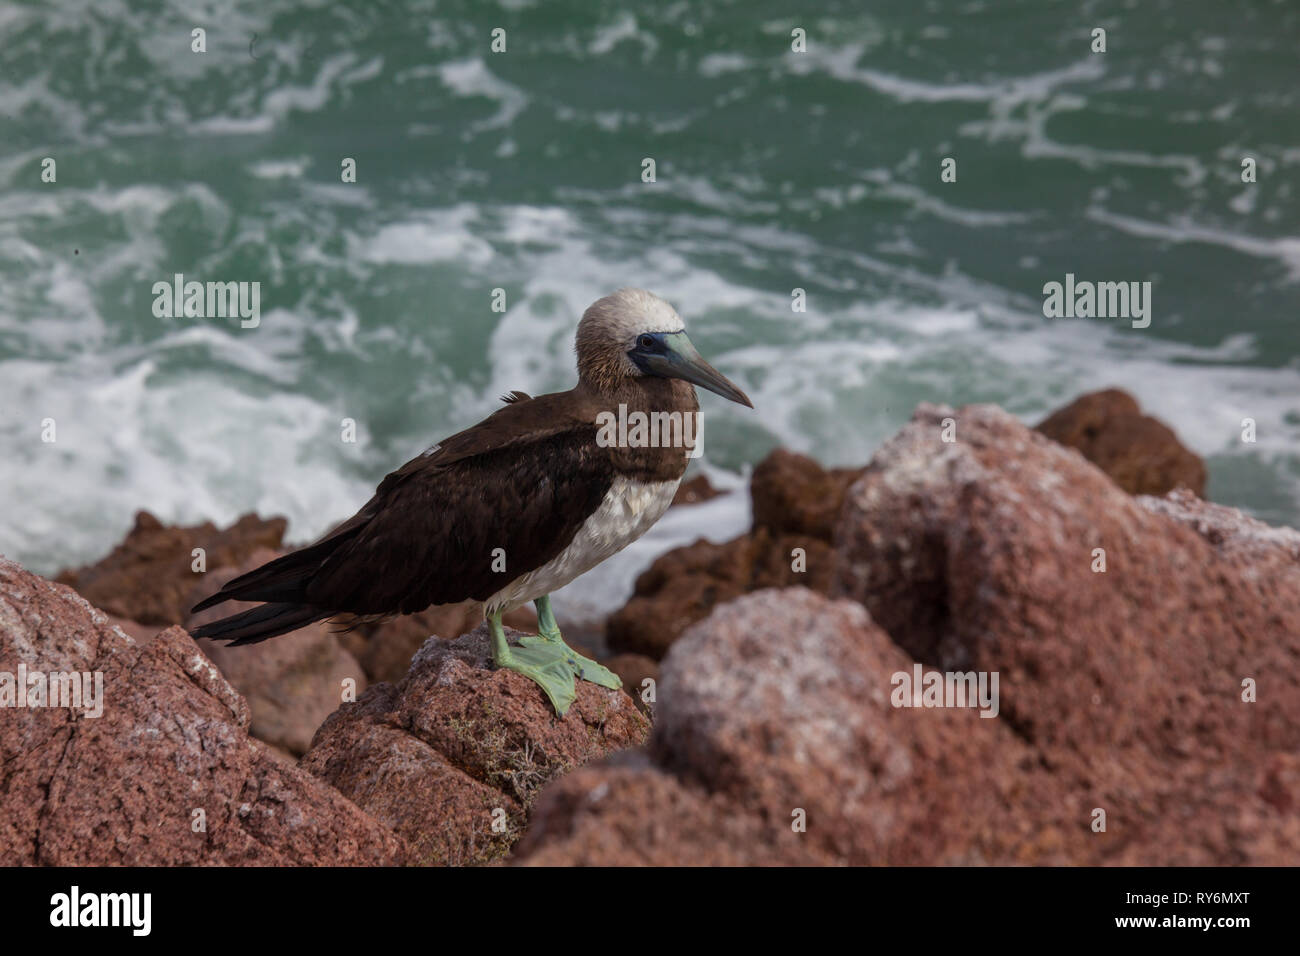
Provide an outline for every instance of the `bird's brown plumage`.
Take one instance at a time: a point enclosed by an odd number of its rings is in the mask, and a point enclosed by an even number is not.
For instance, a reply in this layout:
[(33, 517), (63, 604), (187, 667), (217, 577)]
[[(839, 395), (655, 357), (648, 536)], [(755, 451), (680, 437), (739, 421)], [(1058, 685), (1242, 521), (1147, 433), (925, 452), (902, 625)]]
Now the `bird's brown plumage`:
[(680, 479), (688, 462), (682, 447), (602, 447), (597, 441), (599, 413), (626, 411), (694, 413), (699, 407), (693, 387), (681, 381), (642, 377), (597, 389), (584, 380), (570, 391), (531, 398), (513, 392), (512, 401), (476, 425), (450, 437), (386, 476), (368, 503), (319, 542), (238, 577), (195, 607), (197, 611), (230, 599), (269, 602), (266, 606), (197, 629), (196, 636), (233, 637), (235, 643), (251, 643), (278, 634), (277, 619), (298, 627), (313, 620), (347, 614), (362, 618), (420, 611), (433, 604), (486, 599), (516, 577), (551, 560), (563, 551), (609, 490), (616, 474), (650, 483)]

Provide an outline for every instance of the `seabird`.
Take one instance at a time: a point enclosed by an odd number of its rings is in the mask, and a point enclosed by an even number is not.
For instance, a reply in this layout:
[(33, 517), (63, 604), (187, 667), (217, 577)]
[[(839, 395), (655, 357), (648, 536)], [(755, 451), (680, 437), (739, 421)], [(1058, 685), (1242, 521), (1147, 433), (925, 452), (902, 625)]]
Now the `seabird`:
[[(572, 390), (533, 397), (513, 391), (503, 406), (481, 422), (431, 447), (384, 478), (371, 499), (353, 516), (317, 542), (235, 578), (193, 608), (196, 612), (232, 599), (264, 604), (197, 628), (194, 636), (227, 640), (232, 646), (256, 643), (328, 618), (371, 620), (418, 612), (432, 605), (474, 600), (481, 602), (490, 627), (494, 665), (526, 675), (541, 687), (561, 717), (576, 698), (575, 676), (612, 688), (622, 687), (618, 676), (564, 643), (548, 596), (642, 536), (668, 509), (685, 470), (690, 449), (640, 440), (610, 441), (601, 428), (613, 418), (670, 421), (673, 412), (694, 421), (699, 409), (695, 385), (752, 408), (747, 396), (699, 355), (673, 306), (641, 289), (622, 289), (591, 304), (578, 324), (575, 341), (579, 382)], [(502, 615), (530, 601), (537, 607), (538, 633), (510, 646), (502, 626)]]

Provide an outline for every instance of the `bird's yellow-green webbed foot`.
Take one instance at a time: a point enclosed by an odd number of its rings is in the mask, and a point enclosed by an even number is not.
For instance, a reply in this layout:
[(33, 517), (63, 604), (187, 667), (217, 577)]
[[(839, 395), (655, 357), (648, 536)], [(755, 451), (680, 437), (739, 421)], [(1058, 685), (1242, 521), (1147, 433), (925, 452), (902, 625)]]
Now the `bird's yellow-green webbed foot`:
[(583, 679), (611, 689), (620, 689), (622, 685), (621, 679), (606, 667), (576, 652), (564, 642), (550, 606), (549, 596), (543, 596), (534, 601), (538, 616), (538, 635), (520, 638), (520, 644), (529, 648), (551, 648), (563, 651), (568, 664), (575, 675)]
[(497, 667), (512, 670), (532, 680), (543, 690), (559, 717), (563, 717), (576, 699), (575, 671), (569, 660), (567, 648), (553, 644), (513, 647), (508, 644), (501, 621), (501, 614), (488, 617), (491, 634), (493, 662)]

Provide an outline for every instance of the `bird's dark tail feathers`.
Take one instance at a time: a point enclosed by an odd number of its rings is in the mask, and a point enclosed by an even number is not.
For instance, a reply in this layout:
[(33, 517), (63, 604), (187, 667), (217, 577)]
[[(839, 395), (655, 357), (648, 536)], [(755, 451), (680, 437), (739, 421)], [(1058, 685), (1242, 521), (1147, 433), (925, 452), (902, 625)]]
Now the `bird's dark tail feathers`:
[(323, 560), (332, 550), (335, 542), (323, 542), (317, 545), (302, 549), (277, 558), (228, 582), (217, 592), (195, 605), (191, 610), (196, 613), (227, 600), (278, 602), (303, 604), (304, 588)]
[(274, 559), (229, 581), (215, 593), (197, 603), (191, 610), (196, 613), (228, 600), (266, 602), (259, 606), (201, 626), (192, 631), (193, 636), (229, 640), (232, 646), (256, 643), (297, 629), (335, 615), (337, 610), (327, 610), (314, 605), (307, 593), (313, 577), (338, 549), (352, 539), (365, 522), (366, 515), (360, 514), (334, 530), (319, 542)]
[(231, 642), (228, 646), (237, 646), (257, 643), (332, 616), (330, 612), (309, 606), (285, 603), (268, 603), (198, 627), (191, 634), (197, 638), (203, 637)]

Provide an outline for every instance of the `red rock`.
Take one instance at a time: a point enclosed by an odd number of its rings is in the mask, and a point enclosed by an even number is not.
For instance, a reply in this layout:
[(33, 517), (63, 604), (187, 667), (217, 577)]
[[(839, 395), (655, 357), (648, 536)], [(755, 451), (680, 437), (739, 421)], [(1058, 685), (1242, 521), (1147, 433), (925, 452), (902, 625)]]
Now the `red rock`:
[(824, 861), (812, 857), (792, 832), (774, 840), (754, 818), (739, 812), (725, 797), (708, 795), (651, 766), (640, 753), (632, 751), (561, 777), (547, 787), (537, 804), (530, 829), (512, 855), (512, 864), (531, 866), (703, 866), (798, 865)]
[[(724, 605), (687, 631), (664, 662), (649, 764), (629, 770), (623, 757), (587, 768), (548, 786), (538, 800), (528, 837), (515, 854), (519, 862), (564, 865), (831, 863), (977, 862), (997, 857), (1057, 860), (1062, 795), (1010, 728), (970, 710), (912, 710), (891, 706), (892, 675), (913, 665), (855, 602), (833, 601), (803, 588), (759, 591)], [(800, 817), (807, 823), (804, 832), (794, 831)]]
[[(1042, 838), (1042, 827), (1059, 822), (1049, 810), (1060, 792), (1024, 766), (1030, 756), (1010, 728), (971, 709), (922, 710), (892, 706), (893, 674), (911, 671), (913, 663), (857, 605), (798, 588), (760, 591), (725, 606), (688, 632), (665, 661), (652, 748), (661, 764), (760, 818), (774, 838), (789, 831), (796, 809), (806, 812), (807, 832), (801, 835), (815, 856), (856, 864), (910, 862), (922, 851), (932, 864), (972, 861), (1019, 850), (1023, 844)], [(1032, 784), (1017, 810), (1038, 809), (1040, 819), (1018, 820), (1007, 805), (1008, 793)], [(972, 832), (972, 817), (993, 833)]]
[[(947, 409), (922, 404), (908, 427), (884, 446), (848, 496), (838, 535), (835, 593), (861, 600), (881, 626), (913, 657), (942, 669), (999, 671), (1003, 717), (1079, 799), (1110, 814), (1108, 839), (1067, 848), (1072, 863), (1092, 859), (1163, 864), (1267, 863), (1297, 856), (1274, 806), (1260, 798), (1260, 767), (1300, 743), (1300, 532), (1271, 528), (1183, 493), (1163, 499), (1129, 497), (1095, 467), (992, 406)], [(1273, 688), (1254, 704), (1242, 702), (1242, 681), (1249, 677)], [(957, 442), (940, 441), (941, 421), (955, 418)], [(1106, 572), (1094, 572), (1097, 548), (1105, 550)]]
[[(0, 865), (376, 865), (402, 862), (402, 848), (396, 836), (316, 778), (280, 761), (247, 736), (248, 706), (179, 627), (167, 628), (143, 646), (109, 623), (108, 618), (68, 588), (43, 580), (0, 558), (0, 671), (14, 673), (20, 663), (47, 671), (103, 672), (103, 716), (63, 707), (0, 709), (0, 766), (4, 767), (5, 785), (0, 792)], [(195, 832), (196, 810), (202, 810), (205, 828)]]
[[(923, 405), (849, 490), (836, 532), (835, 601), (797, 587), (737, 597), (689, 628), (664, 659), (648, 762), (605, 761), (549, 785), (537, 800), (528, 837), (515, 851), (518, 863), (755, 863), (735, 841), (770, 849), (779, 862), (921, 864), (1285, 865), (1300, 855), (1300, 531), (1271, 528), (1183, 491), (1161, 498), (1129, 496), (1092, 464), (992, 407), (953, 409)], [(983, 718), (976, 709), (895, 707), (892, 675), (912, 673), (918, 661), (924, 669), (998, 674), (998, 717)], [(792, 813), (805, 812), (808, 830), (789, 843)], [(946, 418), (956, 420), (956, 443), (941, 440)], [(1257, 702), (1242, 700), (1246, 679), (1256, 681)], [(1094, 570), (1094, 548), (1105, 548), (1106, 571)], [(1096, 809), (1105, 810), (1105, 831), (1093, 832)]]
[(813, 459), (778, 447), (755, 467), (751, 480), (751, 491), (754, 529), (765, 528), (774, 536), (795, 535), (815, 538), (829, 542), (841, 508), (845, 492), (861, 472), (861, 468), (825, 469)]
[(607, 642), (612, 651), (660, 659), (688, 626), (707, 616), (714, 607), (750, 591), (763, 587), (805, 585), (824, 592), (830, 585), (833, 551), (830, 545), (820, 539), (788, 534), (775, 539), (766, 527), (752, 533), (719, 545), (703, 539), (660, 556), (638, 578), (631, 599), (607, 621)]
[(1105, 472), (1123, 489), (1134, 494), (1164, 494), (1178, 487), (1184, 487), (1203, 497), (1206, 483), (1206, 469), (1202, 459), (1182, 445), (1173, 431), (1160, 421), (1142, 413), (1136, 400), (1125, 391), (1108, 389), (1084, 395), (1053, 413), (1037, 426), (1037, 430), (1059, 443), (1076, 449)]
[(122, 543), (98, 563), (60, 573), (57, 580), (74, 588), (85, 598), (112, 615), (148, 625), (182, 624), (189, 612), (188, 598), (202, 574), (193, 571), (193, 548), (204, 548), (207, 571), (241, 564), (258, 549), (279, 549), (286, 526), (285, 518), (262, 519), (253, 514), (244, 515), (231, 527), (219, 530), (210, 522), (190, 527), (166, 526), (144, 510), (137, 514), (134, 526)]
[(117, 627), (139, 644), (143, 645), (148, 643), (165, 628), (155, 625), (142, 625), (137, 622), (107, 614), (110, 625)]
[[(649, 709), (647, 701), (643, 699), (643, 693), (652, 688), (657, 699), (657, 685), (660, 675), (659, 663), (651, 658), (636, 654), (618, 654), (600, 662), (620, 677), (626, 690), (640, 709), (645, 713)], [(654, 682), (647, 687), (643, 682), (647, 680)]]
[(680, 484), (673, 498), (672, 506), (697, 504), (702, 503), (723, 493), (713, 487), (706, 476), (701, 473)]
[[(327, 620), (257, 644), (235, 647), (203, 638), (197, 643), (230, 683), (247, 699), (251, 714), (250, 732), (256, 738), (298, 757), (306, 752), (319, 725), (343, 702), (345, 685), (354, 701), (368, 684), (361, 664), (342, 646)], [(227, 581), (272, 559), (275, 553), (263, 550), (253, 553), (243, 565), (209, 572), (185, 600), (190, 606), (223, 586)], [(248, 602), (230, 601), (186, 618), (185, 626), (190, 632), (201, 625), (257, 605)]]
[(519, 833), (525, 815), (517, 801), (452, 765), (438, 750), (392, 721), (392, 711), (399, 703), (397, 687), (386, 683), (377, 685), (354, 706), (340, 711), (319, 730), (314, 746), (302, 763), (302, 768), (331, 783), (405, 839), (408, 863), (419, 865), (461, 865), (488, 862), (504, 854)]
[[(405, 677), (413, 656), (430, 636), (436, 635), (449, 640), (470, 631), (483, 621), (482, 602), (467, 601), (456, 604), (435, 606), (415, 614), (398, 616), (384, 621), (361, 625), (356, 632), (364, 641), (359, 658), (370, 680), (396, 682)], [(520, 607), (503, 618), (506, 625), (535, 633), (536, 615), (529, 607)]]
[[(376, 684), (356, 704), (342, 706), (322, 726), (302, 763), (403, 837), (421, 864), (483, 863), (498, 857), (516, 841), (537, 790), (548, 780), (616, 750), (642, 744), (649, 726), (625, 693), (578, 681), (578, 698), (563, 720), (558, 718), (536, 684), (512, 671), (490, 669), (487, 626), (483, 624), (453, 642), (431, 637), (415, 657), (408, 674), (399, 685)], [(505, 826), (504, 833), (493, 829), (494, 814)]]
[(745, 593), (763, 588), (798, 585), (825, 592), (829, 587), (834, 554), (830, 545), (832, 529), (846, 490), (862, 469), (824, 469), (812, 459), (778, 448), (756, 466), (751, 482), (754, 523), (751, 533), (720, 545), (703, 539), (661, 555), (637, 580), (631, 599), (607, 620), (607, 642), (613, 651), (660, 659), (687, 626), (706, 617), (714, 607)]
[(633, 594), (623, 607), (613, 613), (607, 621), (607, 641), (611, 650), (619, 654), (634, 654), (656, 660), (661, 658), (686, 627), (707, 615), (712, 608), (743, 593), (748, 575), (751, 548), (749, 536), (718, 545), (701, 538), (689, 546), (674, 549), (660, 556), (637, 578)]

